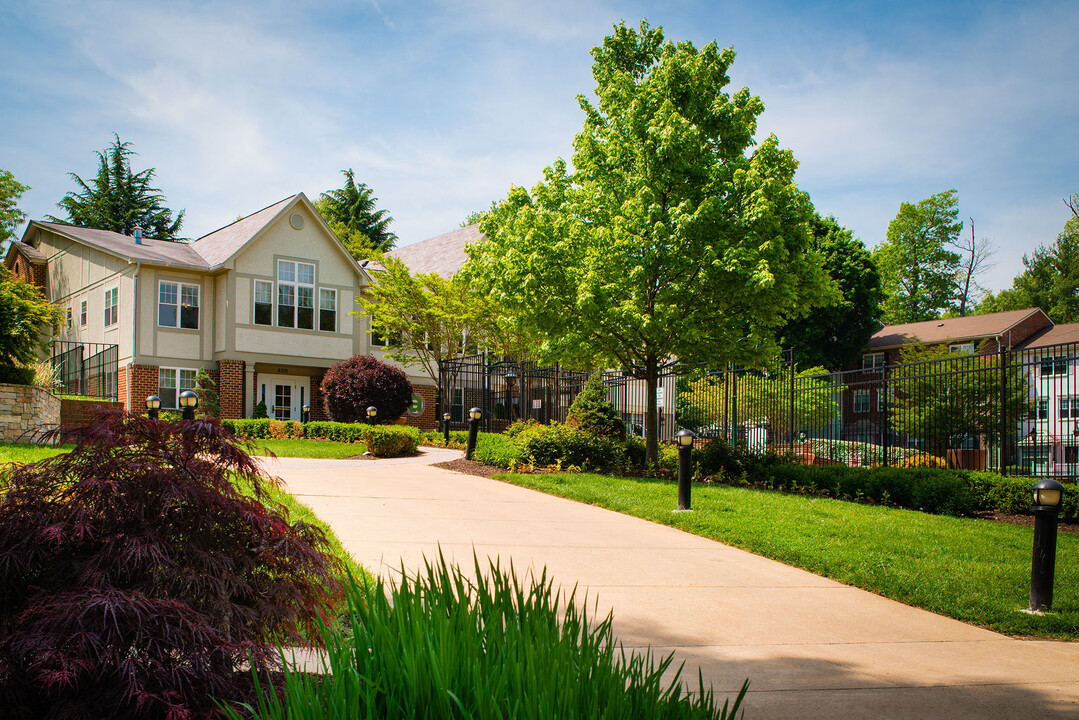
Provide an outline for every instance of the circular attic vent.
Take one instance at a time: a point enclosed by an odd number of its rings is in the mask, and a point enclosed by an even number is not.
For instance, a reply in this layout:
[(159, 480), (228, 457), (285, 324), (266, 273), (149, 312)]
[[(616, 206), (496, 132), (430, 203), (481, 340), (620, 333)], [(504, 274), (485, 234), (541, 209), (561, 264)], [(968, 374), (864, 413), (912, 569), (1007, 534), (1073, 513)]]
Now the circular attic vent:
[(301, 230), (304, 226), (304, 217), (299, 213), (293, 213), (290, 217), (289, 221), (291, 226), (296, 230)]

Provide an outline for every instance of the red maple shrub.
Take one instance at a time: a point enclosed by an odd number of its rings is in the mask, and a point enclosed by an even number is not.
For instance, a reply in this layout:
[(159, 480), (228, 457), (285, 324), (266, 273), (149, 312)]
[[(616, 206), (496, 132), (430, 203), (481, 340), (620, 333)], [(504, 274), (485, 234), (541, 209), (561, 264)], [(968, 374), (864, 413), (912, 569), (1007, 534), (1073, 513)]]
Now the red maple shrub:
[(332, 420), (339, 422), (355, 422), (365, 420), (367, 408), (372, 405), (378, 409), (377, 422), (390, 422), (400, 417), (411, 403), (412, 387), (404, 371), (397, 367), (380, 361), (370, 355), (356, 355), (329, 368), (325, 374), (321, 386), (325, 410)]
[(270, 502), (267, 492), (273, 481), (216, 421), (167, 422), (102, 410), (91, 424), (62, 432), (63, 439), (76, 445), (71, 453), (11, 469), (0, 495), (0, 712), (4, 718), (163, 718), (181, 720), (219, 717), (214, 701), (251, 700), (251, 673), (240, 668), (248, 662), (262, 675), (279, 665), (277, 645), (317, 636), (316, 625), (327, 620), (341, 593), (338, 561), (324, 551), (326, 539), (316, 527), (287, 521), (287, 510)]

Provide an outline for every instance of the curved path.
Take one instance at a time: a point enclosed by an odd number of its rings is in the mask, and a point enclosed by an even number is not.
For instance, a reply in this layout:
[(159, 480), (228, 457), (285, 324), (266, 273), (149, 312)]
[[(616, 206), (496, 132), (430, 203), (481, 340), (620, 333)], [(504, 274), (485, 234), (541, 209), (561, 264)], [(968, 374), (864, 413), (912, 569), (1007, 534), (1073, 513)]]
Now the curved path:
[(270, 472), (283, 478), (291, 491), (333, 527), (347, 549), (371, 572), (393, 575), (403, 565), (412, 570), (441, 550), (468, 569), (474, 554), (512, 560), (518, 570), (547, 567), (557, 584), (587, 588), (590, 600), (598, 598), (600, 612), (614, 609), (616, 633), (628, 647), (650, 646), (663, 653), (675, 650), (695, 682), (697, 666), (719, 692), (734, 693), (746, 677), (752, 681), (745, 708), (749, 720), (768, 718), (1000, 718), (1079, 719), (1079, 643), (1014, 639), (905, 605), (672, 528), (492, 480), (431, 467), (432, 463), (461, 457), (458, 451), (426, 449), (421, 457), (395, 460), (319, 460), (284, 458), (266, 463)]

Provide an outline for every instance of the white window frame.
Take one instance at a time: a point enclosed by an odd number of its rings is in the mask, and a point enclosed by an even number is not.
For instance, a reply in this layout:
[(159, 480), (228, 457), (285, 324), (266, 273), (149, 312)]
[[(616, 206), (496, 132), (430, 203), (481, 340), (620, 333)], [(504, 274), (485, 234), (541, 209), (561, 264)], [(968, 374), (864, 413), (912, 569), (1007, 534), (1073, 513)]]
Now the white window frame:
[[(173, 280), (160, 280), (158, 284), (158, 310), (157, 323), (159, 327), (163, 327), (187, 330), (200, 330), (201, 318), (201, 286), (196, 283), (189, 283)], [(165, 285), (175, 286), (175, 324), (161, 323), (162, 290)], [(185, 305), (184, 298), (184, 290), (194, 290), (196, 314), (194, 327), (183, 327), (183, 308), (191, 305)]]
[(862, 355), (862, 370), (875, 370), (885, 368), (885, 353), (880, 352), (878, 353), (867, 353)]
[[(162, 400), (161, 409), (179, 410), (178, 397), (183, 390), (194, 389), (198, 368), (164, 367), (159, 367), (158, 386), (157, 396)], [(163, 376), (171, 373), (173, 386), (162, 385)], [(171, 390), (175, 393), (172, 399), (173, 405), (169, 405), (166, 400), (168, 393), (164, 390)], [(190, 372), (190, 384), (184, 382), (182, 373)]]
[[(119, 316), (118, 309), (119, 305), (118, 298), (118, 285), (105, 290), (104, 295), (104, 304), (103, 313), (104, 327), (109, 328), (117, 325)], [(110, 295), (112, 301), (110, 304)]]
[(1049, 414), (1049, 402), (1048, 398), (1034, 398), (1033, 404), (1028, 413), (1028, 420), (1048, 420)]
[[(275, 284), (272, 280), (255, 279), (253, 283), (252, 324), (268, 327), (273, 327), (275, 318)], [(270, 314), (268, 323), (259, 323), (257, 320), (257, 306), (268, 304), (258, 302), (258, 293), (260, 284), (269, 287), (269, 300)]]
[[(337, 332), (338, 316), (338, 294), (337, 289), (320, 287), (318, 290), (318, 330), (321, 332)], [(333, 320), (332, 327), (327, 328), (323, 327), (322, 316), (323, 311), (328, 312), (331, 310), (323, 307), (323, 293), (328, 293), (333, 299), (333, 305), (332, 309), (333, 315)]]
[(975, 352), (974, 343), (956, 343), (949, 345), (949, 354), (973, 355)]
[(1074, 396), (1058, 397), (1058, 419), (1079, 419), (1079, 397)]
[(88, 305), (87, 300), (82, 300), (80, 303), (80, 327), (84, 327), (87, 325), (88, 313)]
[[(279, 259), (277, 265), (277, 291), (276, 295), (278, 308), (277, 317), (277, 327), (283, 327), (297, 329), (314, 330), (316, 326), (314, 301), (316, 293), (316, 264), (293, 260)], [(301, 290), (309, 290), (311, 304), (309, 308), (312, 312), (311, 328), (300, 327), (299, 323)], [(291, 290), (292, 300), (292, 325), (282, 324), (280, 310), (282, 293), (286, 290)], [(310, 282), (300, 282), (301, 268), (311, 267)], [(291, 266), (291, 279), (284, 279), (282, 272), (286, 266)]]
[[(869, 413), (871, 409), (871, 401), (872, 395), (870, 389), (863, 389), (859, 390), (854, 390), (853, 403), (853, 413), (860, 414)], [(859, 401), (864, 398), (864, 408), (861, 407), (863, 403)]]

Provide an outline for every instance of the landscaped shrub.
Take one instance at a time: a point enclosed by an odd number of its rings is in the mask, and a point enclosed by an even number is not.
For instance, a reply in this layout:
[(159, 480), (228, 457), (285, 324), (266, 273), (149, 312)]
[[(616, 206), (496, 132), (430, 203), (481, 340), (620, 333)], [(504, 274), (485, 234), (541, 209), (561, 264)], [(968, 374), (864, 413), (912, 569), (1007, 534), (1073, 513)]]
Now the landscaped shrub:
[(314, 439), (323, 439), (338, 442), (344, 442), (355, 443), (364, 442), (365, 432), (369, 425), (356, 423), (343, 423), (324, 421), (312, 421), (304, 424), (304, 433), (306, 437)]
[(230, 431), (238, 437), (249, 439), (261, 439), (269, 437), (270, 420), (265, 419), (226, 419), (221, 421), (221, 425)]
[(504, 434), (479, 432), (476, 445), (473, 455), (473, 459), (478, 462), (505, 468), (509, 468), (521, 462), (520, 449), (513, 439)]
[(948, 468), (947, 461), (943, 458), (926, 453), (919, 453), (899, 460), (895, 463), (895, 467), (904, 468)]
[(508, 437), (513, 438), (520, 434), (522, 432), (537, 426), (539, 423), (533, 418), (529, 417), (516, 420), (509, 425), (504, 431), (503, 434)]
[(294, 421), (268, 420), (268, 437), (274, 439), (298, 439), (304, 437), (304, 427), (303, 423)]
[(198, 396), (197, 416), (201, 419), (219, 418), (220, 412), (219, 396), (216, 383), (204, 368), (199, 368), (196, 374), (194, 391)]
[(600, 374), (596, 373), (591, 376), (574, 400), (568, 411), (566, 423), (569, 427), (600, 437), (624, 442), (626, 434), (624, 423), (613, 405), (606, 399), (607, 391)]
[(36, 373), (33, 367), (29, 367), (10, 365), (0, 365), (0, 383), (23, 385), (33, 385)]
[(625, 464), (626, 454), (625, 444), (606, 438), (602, 438), (556, 422), (546, 425), (538, 425), (522, 432), (517, 436), (516, 441), (520, 449), (519, 458), (523, 461), (533, 462), (538, 466), (561, 464), (562, 466), (575, 465), (582, 467), (599, 468), (616, 466), (620, 467)]
[(420, 432), (418, 428), (401, 425), (374, 425), (365, 427), (364, 440), (370, 453), (378, 457), (396, 457), (404, 455), (411, 455), (416, 453), (420, 437)]
[[(445, 447), (444, 433), (438, 431), (425, 431), (421, 437), (421, 444), (437, 447)], [(463, 431), (455, 430), (450, 432), (450, 440), (449, 447), (454, 448), (463, 449), (467, 442), (468, 431)]]
[(356, 355), (329, 368), (325, 374), (321, 386), (325, 410), (332, 420), (339, 422), (366, 421), (368, 406), (375, 406), (378, 411), (377, 420), (381, 423), (390, 422), (400, 417), (412, 401), (412, 387), (404, 371), (399, 368), (380, 361), (369, 355)]
[[(625, 649), (614, 636), (612, 615), (595, 621), (575, 593), (556, 590), (545, 572), (518, 579), (512, 565), (507, 572), (493, 561), (485, 572), (476, 559), (474, 579), (441, 557), (413, 577), (407, 574), (387, 587), (380, 582), (371, 593), (354, 588), (349, 593), (349, 623), (326, 631), (329, 672), (321, 676), (299, 673), (288, 675), (284, 700), (272, 696), (252, 709), (256, 720), (291, 718), (470, 718), (474, 720), (548, 720), (552, 718), (606, 718), (724, 720), (737, 716), (748, 682), (730, 704), (719, 705), (712, 688), (698, 687), (691, 695), (675, 667), (674, 653), (659, 658)], [(232, 710), (230, 720), (247, 717)]]
[(89, 425), (66, 429), (63, 439), (76, 445), (70, 453), (17, 468), (9, 477), (0, 510), (0, 705), (6, 718), (86, 717), (117, 718), (208, 718), (217, 716), (213, 698), (231, 701), (250, 697), (250, 674), (236, 671), (247, 662), (261, 675), (280, 661), (274, 642), (293, 643), (317, 634), (317, 627), (331, 619), (329, 609), (338, 588), (339, 562), (324, 552), (325, 536), (311, 525), (289, 522), (282, 507), (269, 500), (270, 481), (220, 424), (208, 421), (169, 423), (102, 410)]
[(264, 400), (260, 400), (254, 407), (252, 417), (254, 419), (263, 419), (268, 418), (268, 411), (267, 406)]

